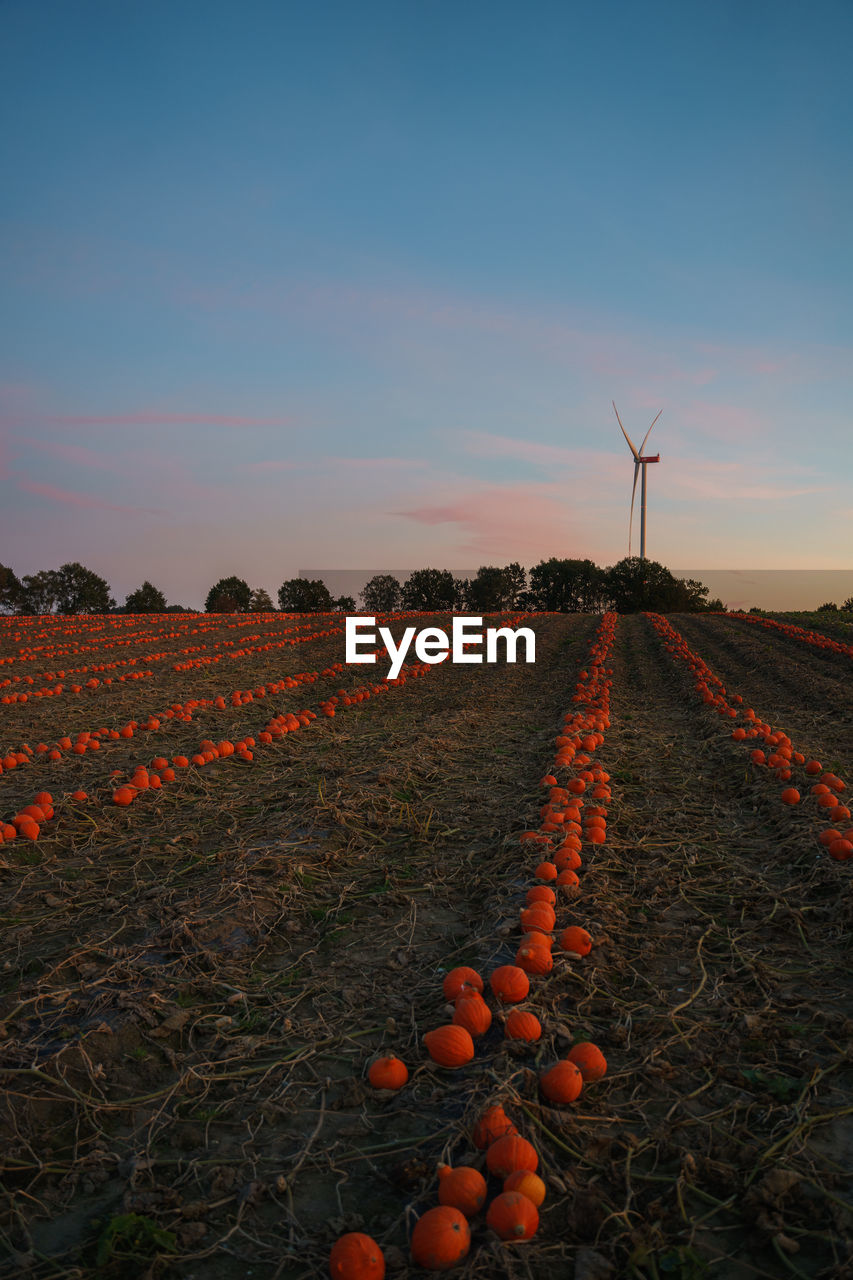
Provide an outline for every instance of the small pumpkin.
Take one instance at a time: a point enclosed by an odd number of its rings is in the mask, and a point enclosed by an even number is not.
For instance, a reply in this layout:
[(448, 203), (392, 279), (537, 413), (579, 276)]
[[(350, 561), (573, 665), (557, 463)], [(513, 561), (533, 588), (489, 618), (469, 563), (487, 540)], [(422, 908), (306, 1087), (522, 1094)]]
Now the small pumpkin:
[(478, 1213), (485, 1203), (487, 1194), (487, 1184), (482, 1174), (475, 1168), (468, 1166), (458, 1166), (454, 1168), (441, 1163), (438, 1167), (439, 1184), (438, 1197), (440, 1204), (456, 1208), (469, 1219)]
[(592, 1082), (603, 1078), (607, 1069), (607, 1063), (604, 1055), (598, 1047), (592, 1042), (579, 1042), (569, 1051), (567, 1058), (577, 1066), (581, 1072), (584, 1082)]
[(453, 1024), (464, 1027), (470, 1034), (472, 1038), (481, 1036), (490, 1028), (492, 1021), (492, 1011), (480, 994), (476, 992), (467, 993), (463, 991), (462, 995), (457, 1000), (452, 1019)]
[(386, 1270), (384, 1257), (379, 1246), (369, 1235), (359, 1232), (351, 1232), (340, 1237), (332, 1248), (329, 1260), (329, 1269), (332, 1280), (383, 1280)]
[(536, 1041), (541, 1037), (542, 1031), (541, 1025), (537, 1017), (532, 1013), (518, 1009), (513, 1009), (506, 1018), (505, 1029), (506, 1038), (532, 1042)]
[(539, 1224), (539, 1216), (537, 1206), (529, 1198), (517, 1191), (510, 1190), (495, 1197), (488, 1209), (486, 1221), (502, 1241), (519, 1241), (529, 1239), (535, 1234)]
[(556, 922), (556, 914), (552, 905), (545, 903), (534, 903), (533, 905), (523, 908), (520, 913), (520, 923), (524, 929), (540, 929), (544, 931), (552, 930)]
[(553, 959), (550, 950), (536, 943), (528, 943), (523, 941), (516, 954), (516, 965), (527, 973), (531, 973), (535, 975), (543, 975), (549, 973), (553, 967)]
[(546, 1187), (544, 1181), (534, 1172), (527, 1170), (516, 1170), (505, 1179), (503, 1186), (505, 1192), (516, 1191), (528, 1197), (537, 1208), (541, 1206), (546, 1196)]
[(410, 1242), (413, 1261), (418, 1265), (431, 1270), (445, 1270), (454, 1266), (466, 1256), (470, 1247), (470, 1229), (466, 1219), (460, 1210), (451, 1206), (440, 1205), (425, 1212), (415, 1225)]
[(558, 1104), (573, 1102), (580, 1094), (583, 1083), (583, 1079), (580, 1069), (573, 1061), (561, 1060), (548, 1070), (540, 1075), (540, 1084), (542, 1091), (548, 1100)]
[(393, 1055), (389, 1055), (380, 1058), (373, 1062), (368, 1071), (368, 1078), (372, 1086), (378, 1089), (398, 1090), (407, 1083), (409, 1074), (406, 1066), (400, 1059)]
[(489, 1172), (503, 1179), (518, 1169), (525, 1169), (535, 1172), (538, 1166), (538, 1155), (531, 1143), (518, 1134), (507, 1134), (493, 1142), (487, 1150), (486, 1161)]
[(462, 1026), (450, 1024), (435, 1029), (425, 1034), (423, 1039), (429, 1055), (438, 1065), (449, 1068), (454, 1068), (464, 1065), (474, 1058), (474, 1046), (470, 1033)]
[(545, 860), (538, 865), (533, 873), (536, 878), (543, 881), (547, 881), (556, 879), (558, 872), (554, 863), (550, 861)]
[(576, 849), (569, 847), (565, 847), (555, 853), (554, 862), (560, 872), (566, 869), (577, 870), (582, 864), (582, 860), (580, 854)]
[(560, 871), (555, 882), (559, 886), (564, 889), (569, 888), (574, 889), (580, 885), (580, 879), (575, 871), (567, 867)]
[(480, 975), (472, 968), (465, 966), (459, 966), (448, 972), (443, 981), (442, 988), (445, 999), (450, 1002), (455, 1001), (465, 987), (472, 988), (481, 993), (484, 985)]
[(553, 906), (556, 901), (556, 896), (553, 890), (545, 884), (534, 886), (527, 891), (526, 898), (526, 905), (532, 905), (540, 902)]
[(561, 948), (581, 956), (587, 955), (592, 947), (592, 939), (588, 931), (578, 926), (569, 926), (560, 933), (558, 943)]
[(480, 1150), (484, 1150), (499, 1138), (509, 1134), (515, 1134), (517, 1131), (512, 1121), (506, 1114), (502, 1105), (496, 1104), (486, 1109), (475, 1124), (472, 1136), (475, 1146)]
[(523, 969), (516, 965), (503, 965), (494, 970), (490, 977), (490, 983), (493, 993), (501, 1003), (517, 1003), (526, 998), (530, 988), (529, 980)]

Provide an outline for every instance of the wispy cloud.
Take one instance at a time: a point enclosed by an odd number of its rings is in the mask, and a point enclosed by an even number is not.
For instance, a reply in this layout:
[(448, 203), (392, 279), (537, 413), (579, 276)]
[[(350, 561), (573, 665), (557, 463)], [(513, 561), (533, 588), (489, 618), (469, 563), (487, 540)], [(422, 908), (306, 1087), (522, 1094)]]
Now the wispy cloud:
[(62, 488), (49, 484), (21, 479), (17, 479), (17, 488), (35, 496), (81, 509), (116, 511), (126, 513), (162, 515), (163, 511), (135, 506), (113, 503), (95, 496)]

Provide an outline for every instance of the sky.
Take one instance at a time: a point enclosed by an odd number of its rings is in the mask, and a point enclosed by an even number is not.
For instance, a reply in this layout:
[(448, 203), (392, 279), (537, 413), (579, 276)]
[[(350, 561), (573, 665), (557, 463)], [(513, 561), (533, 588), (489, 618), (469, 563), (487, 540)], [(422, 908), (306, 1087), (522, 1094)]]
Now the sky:
[(847, 569), (853, 566), (853, 252), (850, 52), (853, 10), (847, 0), (603, 1), (599, 3), (426, 0), (298, 5), (262, 0), (149, 0), (142, 6), (103, 0), (0, 0), (0, 559), (20, 576), (77, 559), (106, 578), (119, 601), (148, 578), (174, 603), (199, 607), (216, 579), (235, 574), (271, 592), (305, 565), (348, 570), (386, 564), (448, 568), (569, 556), (611, 565), (626, 554), (633, 465), (610, 401), (637, 446), (660, 409), (649, 443), (647, 555), (667, 565), (729, 569)]

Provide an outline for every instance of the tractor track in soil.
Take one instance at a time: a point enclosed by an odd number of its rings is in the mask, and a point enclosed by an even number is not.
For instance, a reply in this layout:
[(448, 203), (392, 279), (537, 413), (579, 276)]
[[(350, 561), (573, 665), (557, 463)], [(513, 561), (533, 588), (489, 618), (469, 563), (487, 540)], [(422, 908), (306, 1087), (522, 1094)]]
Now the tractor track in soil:
[[(98, 1230), (116, 1213), (135, 1212), (176, 1233), (180, 1257), (175, 1274), (209, 1277), (320, 1275), (334, 1234), (357, 1224), (404, 1247), (401, 1209), (433, 1193), (434, 1165), (447, 1143), (458, 1147), (460, 1107), (446, 1081), (419, 1063), (422, 1031), (444, 1020), (439, 973), (457, 963), (486, 964), (505, 945), (500, 934), (518, 873), (517, 832), (531, 821), (539, 802), (538, 780), (594, 628), (594, 618), (548, 619), (538, 625), (537, 666), (440, 667), (422, 679), (279, 744), (270, 760), (208, 782), (208, 803), (164, 805), (165, 819), (139, 809), (106, 851), (89, 837), (69, 860), (30, 867), (15, 888), (18, 983), (6, 984), (3, 1058), (19, 1072), (0, 1121), (18, 1205), (3, 1225), (20, 1267), (33, 1277), (89, 1276)], [(414, 1077), (405, 1097), (379, 1097), (364, 1084), (364, 1065), (383, 1043), (410, 1062)], [(48, 955), (48, 969), (31, 972)]]

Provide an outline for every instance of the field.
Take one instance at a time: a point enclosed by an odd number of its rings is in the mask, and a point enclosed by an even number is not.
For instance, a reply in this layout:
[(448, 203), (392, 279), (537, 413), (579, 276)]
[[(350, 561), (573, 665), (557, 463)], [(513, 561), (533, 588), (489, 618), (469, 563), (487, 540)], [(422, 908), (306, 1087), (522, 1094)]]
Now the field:
[[(410, 1258), (409, 1239), (415, 1218), (437, 1205), (438, 1164), (488, 1166), (471, 1133), (487, 1107), (499, 1103), (535, 1152), (546, 1191), (535, 1235), (522, 1243), (502, 1244), (480, 1214), (471, 1218), (471, 1250), (450, 1274), (479, 1278), (853, 1277), (853, 999), (848, 938), (853, 917), (845, 803), (853, 773), (853, 661), (847, 652), (729, 616), (534, 615), (535, 665), (407, 665), (399, 682), (383, 681), (388, 665), (346, 666), (341, 616), (268, 615), (0, 619), (0, 830), (0, 1083), (0, 1276), (59, 1277), (321, 1278), (342, 1232), (366, 1231), (383, 1247), (389, 1276), (426, 1275)], [(539, 1040), (509, 1039), (488, 976), (517, 962), (526, 892), (540, 884), (556, 894), (555, 947), (528, 946), (530, 993), (520, 1006), (541, 1021)], [(451, 1020), (442, 979), (463, 964), (482, 974), (492, 1021), (468, 1063), (448, 1069), (431, 1060), (423, 1036)], [(543, 1094), (541, 1075), (587, 1040), (603, 1052), (608, 1070), (565, 1103)], [(408, 1082), (397, 1091), (372, 1088), (366, 1073), (377, 1056), (394, 1053), (408, 1065)], [(560, 931), (575, 924), (591, 936), (587, 955), (560, 946)], [(47, 792), (35, 830), (19, 814)]]

